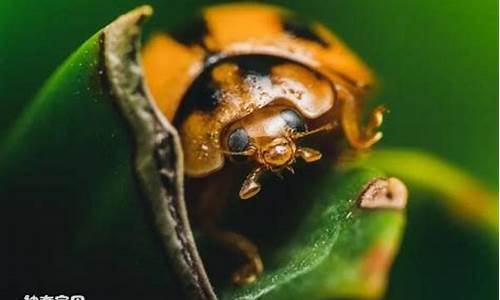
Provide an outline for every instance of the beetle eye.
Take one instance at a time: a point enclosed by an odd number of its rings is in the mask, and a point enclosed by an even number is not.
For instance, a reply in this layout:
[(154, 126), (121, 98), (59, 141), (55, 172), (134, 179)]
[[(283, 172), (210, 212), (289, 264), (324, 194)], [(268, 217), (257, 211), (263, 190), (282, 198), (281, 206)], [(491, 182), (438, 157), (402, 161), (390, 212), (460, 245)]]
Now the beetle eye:
[(249, 137), (245, 129), (241, 128), (237, 128), (239, 129), (236, 129), (229, 135), (228, 140), (228, 147), (229, 151), (234, 152), (241, 152), (245, 150), (248, 147), (249, 143)]
[(289, 127), (293, 129), (298, 132), (304, 132), (307, 130), (307, 126), (303, 118), (295, 111), (291, 109), (285, 109), (280, 112), (281, 116)]

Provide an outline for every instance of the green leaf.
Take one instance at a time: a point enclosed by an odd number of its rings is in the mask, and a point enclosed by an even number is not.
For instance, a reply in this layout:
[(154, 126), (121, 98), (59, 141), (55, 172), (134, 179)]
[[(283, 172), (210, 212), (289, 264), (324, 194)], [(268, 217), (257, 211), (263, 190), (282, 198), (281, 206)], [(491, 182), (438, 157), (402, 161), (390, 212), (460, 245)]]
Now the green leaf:
[(173, 280), (166, 256), (154, 232), (152, 219), (142, 200), (132, 161), (134, 146), (127, 124), (120, 114), (104, 77), (101, 55), (100, 31), (89, 39), (62, 64), (26, 109), (0, 146), (0, 197), (4, 211), (8, 212), (5, 221), (9, 238), (8, 246), (7, 286), (9, 294), (18, 298), (30, 291), (61, 293), (65, 291), (81, 292), (90, 299), (107, 295), (126, 293), (128, 297), (147, 295), (178, 295), (179, 291)]
[[(378, 298), (383, 294), (390, 265), (399, 247), (399, 242), (404, 225), (404, 212), (400, 210), (365, 210), (358, 207), (358, 198), (368, 182), (376, 178), (383, 177), (383, 173), (361, 169), (344, 172), (336, 172), (329, 170), (311, 177), (310, 168), (294, 176), (286, 186), (275, 187), (268, 194), (253, 200), (260, 203), (249, 203), (230, 212), (235, 220), (241, 220), (240, 216), (258, 216), (258, 218), (243, 221), (253, 229), (252, 236), (262, 246), (263, 258), (267, 268), (262, 277), (256, 283), (242, 287), (226, 287), (222, 292), (222, 299), (322, 299), (345, 298)], [(215, 267), (223, 268), (220, 264)]]
[(353, 164), (380, 169), (392, 176), (397, 176), (408, 184), (411, 200), (408, 207), (407, 229), (402, 244), (402, 248), (391, 273), (391, 278), (386, 299), (491, 299), (498, 298), (498, 198), (497, 194), (462, 170), (435, 155), (413, 149), (396, 148), (374, 151)]

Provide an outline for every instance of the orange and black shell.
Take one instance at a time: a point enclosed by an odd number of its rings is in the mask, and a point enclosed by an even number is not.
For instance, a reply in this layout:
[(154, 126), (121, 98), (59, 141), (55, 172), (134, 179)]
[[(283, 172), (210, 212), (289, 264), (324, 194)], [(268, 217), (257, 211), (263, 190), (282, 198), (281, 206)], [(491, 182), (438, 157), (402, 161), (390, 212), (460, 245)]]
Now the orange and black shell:
[(334, 108), (337, 85), (362, 90), (373, 83), (372, 72), (342, 42), (324, 27), (318, 24), (309, 24), (302, 22), (286, 11), (272, 6), (252, 4), (228, 4), (209, 8), (203, 11), (201, 17), (186, 30), (172, 34), (156, 33), (143, 49), (143, 61), (147, 83), (157, 106), (178, 129), (183, 145), (185, 172), (188, 176), (205, 176), (220, 169), (224, 164), (221, 136), (226, 127), (267, 105), (282, 102), (295, 108), (307, 119), (318, 118)]

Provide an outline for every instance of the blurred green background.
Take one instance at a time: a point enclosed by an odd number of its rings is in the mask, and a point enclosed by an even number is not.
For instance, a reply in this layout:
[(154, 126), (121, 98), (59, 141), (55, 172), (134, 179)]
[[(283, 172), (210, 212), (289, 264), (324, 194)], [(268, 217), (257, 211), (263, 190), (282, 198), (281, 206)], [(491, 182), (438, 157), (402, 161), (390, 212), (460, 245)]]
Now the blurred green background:
[[(282, 5), (330, 27), (370, 64), (378, 75), (381, 85), (373, 103), (385, 103), (391, 110), (385, 121), (383, 146), (402, 146), (428, 150), (463, 168), (487, 185), (493, 192), (498, 190), (498, 4), (496, 0), (469, 1), (462, 0), (378, 1), (359, 0), (341, 1), (284, 1), (267, 1)], [(152, 4), (157, 12), (146, 27), (169, 29), (186, 21), (200, 7), (217, 1), (178, 1), (98, 0), (51, 1), (1, 0), (0, 5), (0, 123), (0, 140), (16, 118), (55, 68), (86, 39), (117, 16), (141, 4)], [(409, 222), (401, 253), (395, 263), (387, 296), (388, 299), (492, 299), (498, 298), (498, 250), (496, 244), (474, 229), (449, 219), (432, 196), (413, 193), (410, 199)]]

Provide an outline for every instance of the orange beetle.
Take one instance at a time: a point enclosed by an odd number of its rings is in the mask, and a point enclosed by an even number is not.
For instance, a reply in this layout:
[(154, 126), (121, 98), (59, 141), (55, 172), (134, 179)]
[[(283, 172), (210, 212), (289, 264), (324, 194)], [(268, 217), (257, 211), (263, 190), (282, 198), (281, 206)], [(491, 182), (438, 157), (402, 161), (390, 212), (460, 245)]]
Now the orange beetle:
[[(350, 145), (356, 149), (367, 149), (383, 137), (376, 129), (381, 125), (384, 108), (379, 106), (371, 112), (371, 118), (365, 126), (359, 125), (363, 98), (374, 82), (371, 71), (337, 38), (320, 24), (303, 25), (290, 13), (272, 6), (252, 4), (230, 4), (204, 9), (201, 18), (186, 30), (174, 34), (158, 33), (145, 46), (142, 54), (147, 84), (157, 106), (179, 131), (183, 147), (185, 175), (189, 178), (214, 178), (198, 191), (202, 229), (217, 241), (248, 258), (247, 262), (232, 275), (234, 283), (248, 283), (254, 281), (263, 270), (263, 265), (256, 246), (240, 234), (219, 229), (215, 225), (215, 221), (227, 198), (227, 180), (236, 177), (239, 162), (243, 162), (253, 167), (244, 180), (239, 193), (240, 198), (249, 199), (261, 190), (259, 176), (267, 171), (277, 174), (286, 169), (292, 172), (297, 157), (309, 163), (319, 160), (322, 156), (321, 151), (300, 145), (299, 141), (306, 137), (321, 133), (333, 137), (333, 132), (341, 131)], [(226, 166), (228, 158), (236, 167)]]

